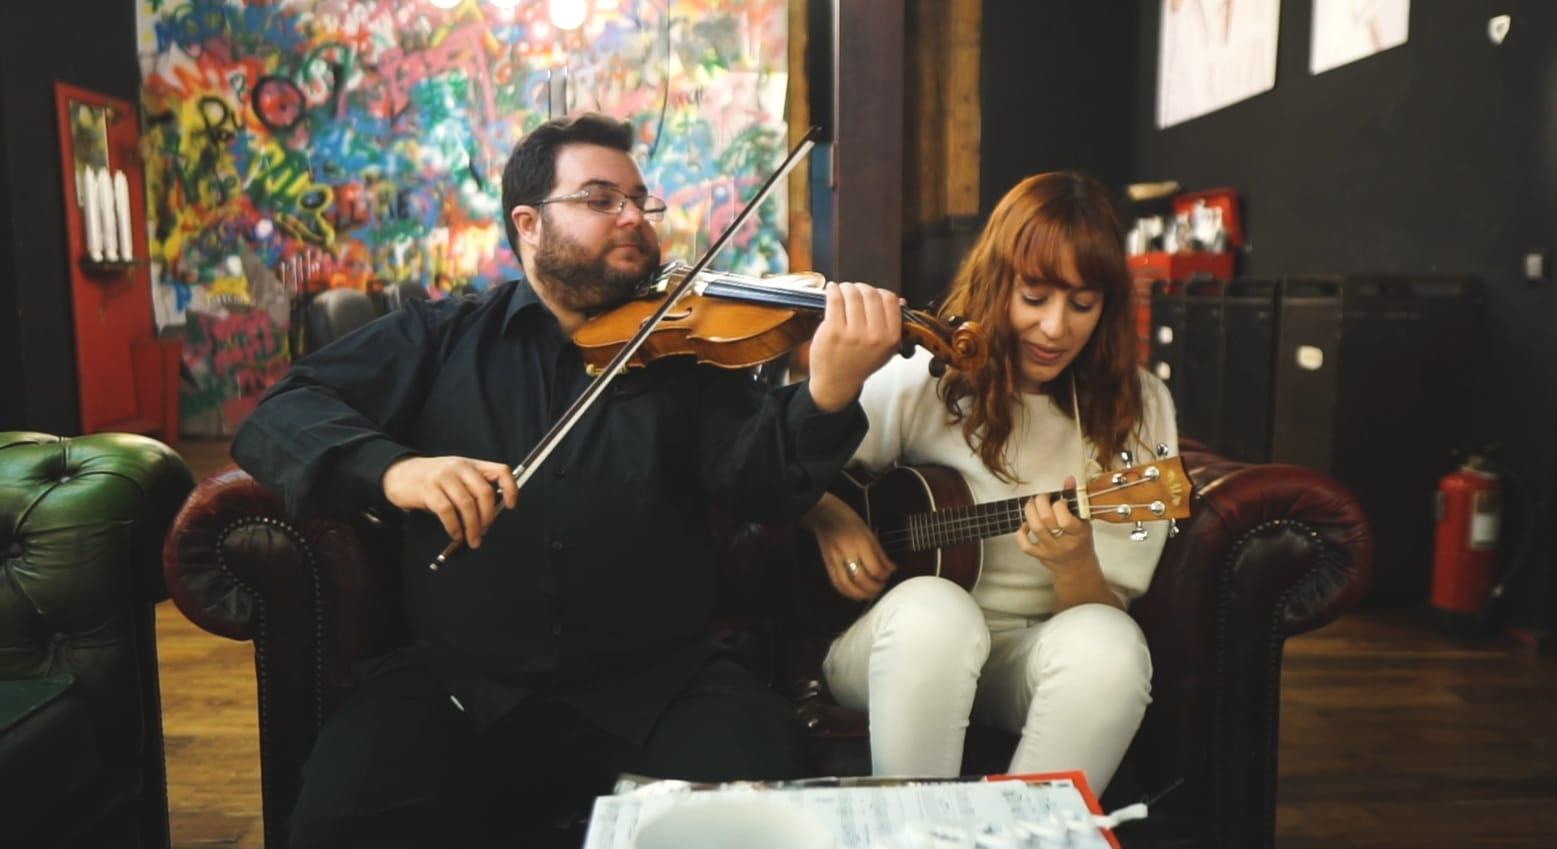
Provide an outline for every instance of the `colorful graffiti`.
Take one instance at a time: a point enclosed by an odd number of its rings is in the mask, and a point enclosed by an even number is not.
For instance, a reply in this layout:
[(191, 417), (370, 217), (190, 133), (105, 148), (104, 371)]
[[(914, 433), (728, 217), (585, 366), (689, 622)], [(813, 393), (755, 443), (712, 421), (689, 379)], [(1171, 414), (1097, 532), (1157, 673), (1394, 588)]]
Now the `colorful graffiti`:
[[(481, 289), (516, 273), (500, 220), (500, 176), (505, 157), (518, 137), (552, 115), (593, 109), (631, 120), (639, 135), (637, 155), (649, 182), (672, 206), (661, 229), (670, 255), (690, 256), (706, 245), (783, 154), (787, 8), (785, 0), (584, 0), (589, 10), (581, 28), (564, 31), (551, 26), (545, 0), (521, 0), (512, 10), (473, 0), (442, 11), (424, 0), (139, 0), (138, 15), (153, 272), (160, 323), (189, 327), (185, 432), (230, 432), (245, 407), (238, 401), (265, 387), (285, 360), (286, 310), (257, 309), (255, 270), (265, 276), (307, 255), (318, 273), (312, 284), (369, 288), (408, 281), (425, 284), (436, 298), (454, 285)], [(787, 269), (783, 199), (775, 196), (727, 249), (719, 265), (754, 272)], [(249, 307), (256, 317), (233, 333), (248, 341), (231, 348), (217, 342), (228, 316)], [(220, 351), (253, 352), (260, 337), (281, 345), (253, 362)], [(282, 322), (265, 336), (255, 329), (267, 315)]]
[(283, 329), (264, 311), (236, 310), (219, 313), (190, 310), (186, 316), (184, 353), (186, 375), (180, 399), (181, 430), (198, 434), (226, 434), (251, 411), (265, 389), (285, 373), (289, 365), (287, 341)]

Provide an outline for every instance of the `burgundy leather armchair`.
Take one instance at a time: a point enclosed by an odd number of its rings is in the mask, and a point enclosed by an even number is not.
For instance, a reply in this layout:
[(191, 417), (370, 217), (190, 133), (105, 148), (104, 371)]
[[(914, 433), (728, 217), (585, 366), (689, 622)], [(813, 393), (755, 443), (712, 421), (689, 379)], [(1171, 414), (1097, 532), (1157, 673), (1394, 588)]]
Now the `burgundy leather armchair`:
[[(1197, 488), (1191, 517), (1168, 543), (1150, 589), (1131, 609), (1147, 636), (1154, 661), (1153, 704), (1104, 801), (1124, 805), (1183, 781), (1152, 809), (1151, 819), (1121, 827), (1125, 846), (1270, 847), (1274, 833), (1280, 674), (1284, 640), (1331, 622), (1362, 598), (1371, 572), (1372, 540), (1366, 517), (1348, 492), (1324, 475), (1291, 466), (1237, 464), (1186, 443), (1183, 457)], [(351, 665), (406, 641), (393, 530), (372, 519), (312, 521), (287, 516), (280, 499), (235, 468), (204, 481), (191, 495), (166, 542), (164, 557), (168, 586), (179, 609), (204, 630), (255, 644), (266, 844), (285, 847), (284, 823), (300, 788), (300, 771), (321, 725), (349, 687)], [(788, 633), (780, 626), (772, 675), (792, 688), (799, 712), (812, 728), (812, 763), (819, 775), (868, 772), (864, 717), (833, 704), (815, 678), (823, 637)], [(970, 735), (965, 768), (971, 772), (1003, 771), (1012, 738), (980, 729)], [(718, 531), (752, 545), (769, 569), (785, 560), (771, 533)]]

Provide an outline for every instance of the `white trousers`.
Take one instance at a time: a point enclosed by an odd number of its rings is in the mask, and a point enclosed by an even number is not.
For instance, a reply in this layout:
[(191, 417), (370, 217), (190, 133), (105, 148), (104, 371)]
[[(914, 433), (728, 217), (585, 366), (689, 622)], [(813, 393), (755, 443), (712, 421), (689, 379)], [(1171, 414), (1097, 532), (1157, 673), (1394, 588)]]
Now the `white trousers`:
[(968, 593), (946, 579), (919, 576), (894, 587), (832, 643), (823, 667), (829, 688), (840, 705), (869, 712), (873, 774), (880, 776), (951, 776), (959, 774), (966, 730), (971, 719), (1022, 735), (1009, 767), (1011, 774), (1081, 769), (1093, 791), (1100, 795), (1112, 777), (1150, 702), (1151, 660), (1144, 636), (1130, 615), (1106, 604), (1077, 605), (1041, 622), (983, 612)]

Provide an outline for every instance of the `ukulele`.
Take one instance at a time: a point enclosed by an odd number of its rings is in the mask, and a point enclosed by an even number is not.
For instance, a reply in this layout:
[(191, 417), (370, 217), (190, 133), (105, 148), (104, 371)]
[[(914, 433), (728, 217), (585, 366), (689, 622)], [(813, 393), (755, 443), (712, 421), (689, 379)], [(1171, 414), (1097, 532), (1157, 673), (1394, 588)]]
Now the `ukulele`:
[(1091, 478), (1084, 487), (975, 504), (967, 483), (956, 470), (938, 465), (898, 466), (873, 479), (854, 470), (845, 470), (830, 490), (856, 512), (875, 533), (888, 557), (897, 565), (891, 584), (921, 575), (940, 575), (971, 591), (982, 570), (982, 539), (1016, 532), (1025, 520), (1023, 510), (1029, 497), (1047, 497), (1051, 503), (1063, 499), (1077, 518), (1136, 524), (1130, 538), (1139, 542), (1148, 538), (1143, 521), (1188, 518), (1192, 484), (1178, 456), (1159, 458)]

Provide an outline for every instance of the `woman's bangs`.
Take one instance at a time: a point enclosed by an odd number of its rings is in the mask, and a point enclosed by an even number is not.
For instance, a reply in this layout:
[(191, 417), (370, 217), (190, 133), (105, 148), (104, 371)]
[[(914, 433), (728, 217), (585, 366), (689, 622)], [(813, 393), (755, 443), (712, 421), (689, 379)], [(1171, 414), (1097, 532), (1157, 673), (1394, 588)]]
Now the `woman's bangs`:
[(1071, 242), (1075, 254), (1074, 259), (1077, 271), (1087, 288), (1099, 290), (1108, 298), (1117, 298), (1125, 294), (1130, 287), (1129, 277), (1120, 272), (1126, 265), (1121, 242), (1111, 228), (1099, 226), (1097, 222), (1085, 222), (1075, 227)]
[[(1020, 280), (1028, 282), (1049, 281), (1062, 284), (1065, 251), (1071, 240), (1071, 225), (1064, 221), (1048, 221), (1041, 213), (1025, 217), (1017, 236), (1008, 242), (1012, 247), (1011, 255), (1007, 259), (1013, 272)], [(1082, 272), (1083, 281), (1088, 280), (1086, 273)]]

